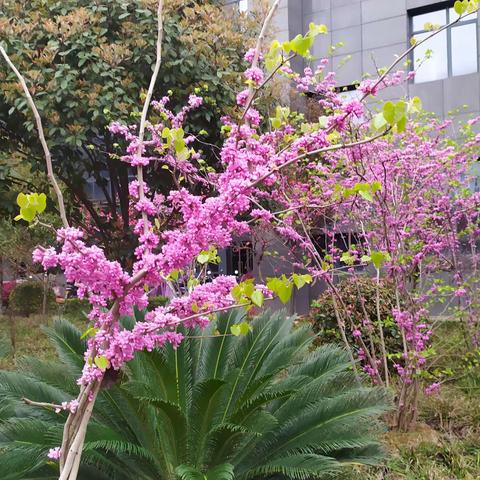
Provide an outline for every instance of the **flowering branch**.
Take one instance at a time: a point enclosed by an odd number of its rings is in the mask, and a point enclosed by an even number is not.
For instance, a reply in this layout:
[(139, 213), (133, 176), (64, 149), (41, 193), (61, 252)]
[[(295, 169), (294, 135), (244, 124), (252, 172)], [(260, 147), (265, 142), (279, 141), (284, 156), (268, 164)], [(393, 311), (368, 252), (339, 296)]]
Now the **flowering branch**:
[[(275, 0), (266, 17), (264, 21), (259, 35), (256, 43), (254, 55), (252, 62), (252, 68), (258, 68), (258, 66), (262, 44), (267, 31), (269, 25), (279, 5), (280, 0)], [(257, 90), (252, 87), (254, 86), (249, 86), (249, 92), (245, 110), (243, 111), (242, 119), (244, 118), (250, 107), (256, 94)]]
[(325, 147), (306, 152), (287, 161), (280, 165), (273, 168), (267, 173), (256, 180), (250, 184), (248, 188), (251, 188), (259, 184), (269, 177), (275, 173), (280, 171), (290, 165), (294, 164), (300, 160), (312, 155), (336, 151), (350, 148), (371, 143), (380, 138), (386, 135), (391, 129), (389, 128), (384, 131), (372, 137), (359, 141), (351, 143), (345, 144), (338, 144)]
[(396, 59), (385, 71), (377, 80), (374, 84), (370, 92), (365, 92), (360, 101), (365, 100), (386, 78), (400, 62), (419, 46), (426, 42), (443, 31), (451, 27), (460, 21), (469, 16), (478, 13), (479, 9), (473, 11), (464, 15), (459, 15), (457, 19), (451, 22), (436, 30), (430, 35), (418, 42), (413, 43), (410, 48), (409, 48), (400, 55)]

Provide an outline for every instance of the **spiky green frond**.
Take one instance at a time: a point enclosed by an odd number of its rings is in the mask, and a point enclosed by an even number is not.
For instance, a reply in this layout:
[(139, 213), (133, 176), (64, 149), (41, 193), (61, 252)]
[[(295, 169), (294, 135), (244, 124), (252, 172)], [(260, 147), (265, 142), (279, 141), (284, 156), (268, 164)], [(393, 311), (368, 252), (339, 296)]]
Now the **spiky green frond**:
[[(324, 346), (312, 351), (312, 334), (307, 327), (294, 327), (294, 319), (282, 313), (265, 313), (250, 320), (251, 331), (242, 338), (214, 333), (229, 334), (231, 325), (244, 321), (244, 312), (239, 309), (219, 316), (203, 333), (199, 330), (184, 332), (188, 336), (176, 351), (170, 346), (151, 352), (140, 352), (123, 370), (114, 386), (99, 393), (87, 435), (79, 479), (98, 480), (197, 480), (245, 480), (279, 476), (286, 479), (305, 479), (320, 478), (351, 463), (375, 463), (382, 455), (376, 438), (381, 426), (377, 419), (389, 406), (383, 389), (365, 387), (358, 383), (350, 368), (348, 355), (336, 346)], [(0, 372), (0, 450), (0, 471), (7, 466), (11, 480), (29, 478), (48, 479), (57, 466), (46, 459), (48, 449), (59, 445), (65, 415), (24, 405), (20, 399), (25, 396), (33, 400), (58, 403), (71, 399), (83, 359), (84, 342), (79, 339), (80, 332), (65, 322), (57, 322), (48, 334), (59, 350), (60, 365), (26, 360), (24, 373)], [(131, 329), (134, 320), (124, 319), (124, 325)]]

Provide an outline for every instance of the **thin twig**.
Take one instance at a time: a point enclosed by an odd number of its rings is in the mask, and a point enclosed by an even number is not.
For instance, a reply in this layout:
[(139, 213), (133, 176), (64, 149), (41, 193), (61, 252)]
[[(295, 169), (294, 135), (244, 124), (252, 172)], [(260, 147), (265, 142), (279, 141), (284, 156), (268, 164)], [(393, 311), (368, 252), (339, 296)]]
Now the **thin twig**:
[(46, 141), (42, 122), (41, 118), (27, 85), (25, 79), (12, 62), (4, 48), (0, 44), (0, 52), (4, 59), (15, 74), (20, 82), (28, 103), (33, 113), (37, 127), (39, 139), (41, 143), (44, 153), (47, 170), (47, 174), (56, 194), (61, 219), (64, 227), (68, 228), (69, 224), (66, 215), (66, 211), (62, 192), (54, 175), (53, 170), (51, 154)]
[[(254, 57), (252, 61), (252, 68), (258, 67), (260, 51), (266, 32), (275, 12), (279, 5), (280, 0), (275, 0), (266, 17), (263, 23), (262, 28), (256, 42), (255, 52)], [(250, 107), (255, 96), (256, 95), (255, 90), (252, 86), (249, 86), (249, 94), (246, 105), (247, 105), (242, 116), (242, 120), (244, 118), (247, 112)]]
[(26, 404), (31, 406), (35, 406), (43, 408), (54, 409), (54, 410), (61, 409), (62, 409), (62, 406), (56, 404), (44, 402), (39, 402), (33, 401), (27, 398), (22, 398), (22, 401)]

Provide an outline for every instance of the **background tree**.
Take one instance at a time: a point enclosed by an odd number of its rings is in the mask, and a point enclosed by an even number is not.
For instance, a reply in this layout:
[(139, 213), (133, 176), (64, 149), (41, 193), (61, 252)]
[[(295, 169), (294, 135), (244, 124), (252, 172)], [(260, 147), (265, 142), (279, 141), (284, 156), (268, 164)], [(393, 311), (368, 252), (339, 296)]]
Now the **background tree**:
[[(117, 146), (106, 128), (112, 118), (125, 122), (139, 115), (138, 107), (146, 79), (150, 77), (154, 60), (155, 2), (150, 0), (125, 1), (121, 0), (91, 2), (84, 0), (69, 0), (61, 2), (51, 0), (15, 1), (5, 0), (0, 2), (0, 36), (13, 60), (25, 75), (43, 117), (56, 173), (66, 186), (73, 205), (69, 214), (79, 222), (83, 219), (82, 211), (88, 213), (88, 220), (95, 227), (89, 230), (112, 251), (126, 251), (131, 244), (128, 196), (129, 166), (110, 155)], [(194, 123), (197, 131), (219, 132), (220, 115), (229, 114), (242, 80), (239, 74), (245, 67), (242, 53), (258, 34), (257, 15), (232, 14), (217, 0), (199, 0), (187, 2), (172, 0), (166, 2), (163, 60), (154, 98), (159, 98), (172, 89), (171, 110), (179, 110), (190, 93), (201, 93), (204, 101), (201, 109), (191, 115), (185, 129)], [(26, 101), (21, 96), (16, 78), (2, 62), (0, 69), (0, 126), (1, 164), (6, 165), (18, 157), (28, 161), (34, 174), (45, 170)], [(105, 201), (105, 214), (100, 214), (85, 192), (85, 181), (93, 178), (102, 191)], [(161, 190), (168, 186), (170, 179), (167, 171), (150, 168), (144, 173), (150, 184)], [(218, 143), (218, 136), (205, 134), (200, 141), (206, 145)], [(13, 179), (6, 167), (2, 167), (0, 177)], [(8, 191), (8, 186), (3, 179), (2, 187)]]

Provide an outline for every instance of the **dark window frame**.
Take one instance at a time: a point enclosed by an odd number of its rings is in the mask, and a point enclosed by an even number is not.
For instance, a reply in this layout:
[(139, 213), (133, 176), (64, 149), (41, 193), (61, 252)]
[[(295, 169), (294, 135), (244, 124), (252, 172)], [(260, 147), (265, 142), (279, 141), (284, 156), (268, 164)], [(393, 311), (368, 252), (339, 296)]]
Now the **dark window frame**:
[[(441, 11), (445, 11), (446, 15), (446, 26), (451, 22), (450, 15), (450, 9), (454, 7), (455, 2), (450, 0), (408, 10), (408, 15), (409, 39), (419, 34), (428, 33), (428, 30), (423, 29), (414, 31), (413, 24), (414, 17), (425, 14)], [(471, 73), (471, 74), (480, 72), (480, 61), (479, 56), (480, 48), (479, 31), (478, 33), (479, 23), (479, 15), (478, 12), (476, 17), (468, 18), (459, 22), (451, 27), (446, 29), (447, 43), (447, 77), (444, 78), (451, 78), (458, 75), (453, 75), (452, 68), (452, 33), (453, 29), (461, 27), (465, 25), (474, 24), (476, 25), (476, 40), (477, 62), (477, 70)], [(414, 50), (410, 53), (411, 70), (415, 70), (414, 55)], [(410, 82), (415, 83), (415, 78)], [(444, 79), (436, 79), (440, 81)]]

